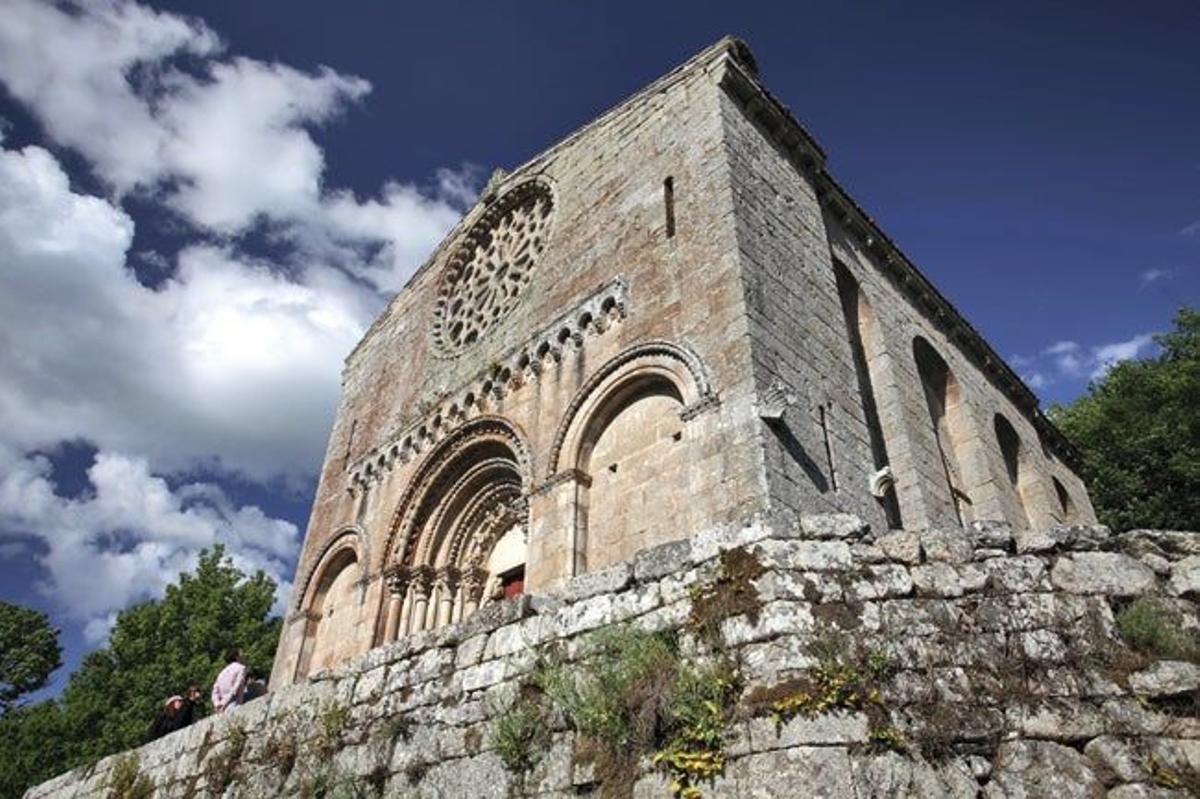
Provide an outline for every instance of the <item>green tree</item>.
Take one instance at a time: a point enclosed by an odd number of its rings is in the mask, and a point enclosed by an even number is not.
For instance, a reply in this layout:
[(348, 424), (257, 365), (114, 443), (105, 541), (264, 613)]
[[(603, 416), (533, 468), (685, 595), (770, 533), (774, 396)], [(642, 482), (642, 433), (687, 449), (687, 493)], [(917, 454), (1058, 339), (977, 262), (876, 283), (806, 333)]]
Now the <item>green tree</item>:
[(1121, 362), (1088, 388), (1087, 393), (1070, 405), (1052, 407), (1049, 415), (1082, 452), (1084, 476), (1100, 520), (1119, 531), (1139, 527), (1200, 530), (1200, 311), (1185, 307), (1177, 313), (1172, 331), (1155, 337), (1161, 352), (1153, 358)]
[(276, 583), (260, 571), (249, 577), (235, 567), (219, 546), (201, 553), (195, 572), (181, 574), (177, 583), (168, 587), (163, 598), (134, 605), (119, 612), (107, 646), (87, 655), (57, 700), (21, 709), (10, 725), (7, 715), (0, 724), (0, 795), (21, 795), (13, 786), (33, 784), (54, 774), (146, 742), (148, 730), (165, 699), (195, 682), (205, 693), (224, 664), (226, 650), (239, 647), (250, 670), (268, 674), (280, 630), (280, 619), (270, 617)]
[(12, 708), (0, 718), (0, 797), (20, 797), (28, 787), (50, 778), (67, 769), (68, 755), (68, 743), (64, 734), (63, 717), (59, 703), (53, 699)]
[(61, 665), (61, 649), (58, 639), (59, 631), (53, 628), (46, 614), (32, 609), (0, 601), (0, 713), (6, 712), (20, 696), (44, 687), (50, 674)]

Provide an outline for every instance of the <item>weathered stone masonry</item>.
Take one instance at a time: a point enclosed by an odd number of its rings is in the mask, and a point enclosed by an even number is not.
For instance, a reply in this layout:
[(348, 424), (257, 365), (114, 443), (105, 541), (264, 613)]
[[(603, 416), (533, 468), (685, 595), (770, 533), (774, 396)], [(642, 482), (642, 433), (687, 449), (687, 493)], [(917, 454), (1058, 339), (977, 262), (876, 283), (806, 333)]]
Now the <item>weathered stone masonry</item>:
[(876, 528), (932, 529), (998, 519), (1020, 528), (1095, 521), (1086, 491), (1073, 470), (1073, 451), (1038, 410), (1036, 398), (831, 178), (820, 147), (763, 86), (746, 45), (727, 38), (509, 174), (497, 172), (477, 204), (381, 316), (346, 362), (342, 402), (332, 433), (271, 682), (277, 688), (401, 637), (459, 621), (499, 598), (523, 591), (552, 594), (568, 580), (693, 531), (774, 513), (854, 512)]
[[(595, 788), (572, 732), (556, 724), (539, 766), (519, 780), (491, 750), (492, 727), (541, 649), (557, 643), (573, 658), (586, 650), (588, 635), (605, 625), (630, 624), (654, 630), (686, 626), (692, 602), (691, 585), (712, 580), (722, 549), (742, 548), (764, 567), (752, 584), (762, 604), (757, 623), (738, 615), (722, 623), (722, 636), (747, 682), (743, 697), (784, 683), (814, 666), (815, 643), (832, 632), (886, 652), (895, 671), (880, 683), (879, 705), (910, 744), (910, 752), (887, 751), (869, 741), (874, 732), (866, 713), (843, 710), (795, 717), (778, 728), (765, 716), (739, 717), (728, 729), (726, 773), (704, 789), (708, 796), (785, 797), (1182, 797), (1200, 774), (1200, 723), (1195, 714), (1200, 666), (1133, 656), (1114, 630), (1114, 611), (1140, 596), (1154, 595), (1194, 632), (1200, 595), (1200, 534), (1138, 530), (1115, 537), (1099, 526), (1017, 531), (997, 524), (921, 532), (872, 532), (854, 516), (808, 516), (798, 524), (764, 523), (713, 528), (568, 581), (555, 599), (525, 595), (494, 604), (464, 622), (409, 636), (317, 676), (137, 750), (138, 766), (163, 797), (311, 795), (353, 782), (360, 792), (419, 797), (579, 796)], [(105, 795), (117, 756), (31, 789), (29, 799)], [(637, 780), (633, 797), (669, 796), (663, 777), (653, 770)]]

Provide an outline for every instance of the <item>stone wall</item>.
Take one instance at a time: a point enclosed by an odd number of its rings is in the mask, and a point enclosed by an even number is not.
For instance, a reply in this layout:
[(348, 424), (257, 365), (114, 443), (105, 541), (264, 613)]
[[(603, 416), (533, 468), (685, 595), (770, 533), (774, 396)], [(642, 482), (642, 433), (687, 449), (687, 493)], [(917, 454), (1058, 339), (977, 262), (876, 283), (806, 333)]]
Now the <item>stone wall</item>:
[[(1200, 667), (1186, 659), (1165, 660), (1128, 645), (1130, 603), (1144, 596), (1140, 635), (1196, 636), (1200, 595), (1200, 534), (1141, 530), (1114, 536), (1101, 526), (1013, 532), (1007, 525), (979, 523), (968, 529), (876, 533), (852, 515), (824, 515), (714, 528), (569, 581), (555, 598), (526, 595), (487, 607), (465, 622), (412, 636), (139, 749), (57, 778), (27, 792), (30, 799), (107, 795), (117, 766), (153, 781), (158, 797), (363, 795), (449, 797), (612, 795), (613, 786), (597, 786), (573, 732), (555, 716), (538, 764), (525, 775), (510, 772), (492, 747), (495, 718), (506, 713), (537, 657), (552, 645), (567, 659), (583, 656), (593, 631), (614, 624), (680, 631), (682, 649), (697, 661), (713, 654), (695, 634), (693, 604), (727, 579), (728, 551), (755, 565), (734, 616), (718, 617), (720, 649), (735, 662), (744, 685), (726, 729), (724, 774), (702, 787), (705, 796), (956, 797), (1183, 797), (1200, 785)], [(828, 657), (830, 640), (877, 659), (878, 668), (860, 696), (798, 701), (792, 686), (807, 685)], [(637, 797), (670, 796), (665, 778), (646, 759), (644, 772), (629, 789)]]

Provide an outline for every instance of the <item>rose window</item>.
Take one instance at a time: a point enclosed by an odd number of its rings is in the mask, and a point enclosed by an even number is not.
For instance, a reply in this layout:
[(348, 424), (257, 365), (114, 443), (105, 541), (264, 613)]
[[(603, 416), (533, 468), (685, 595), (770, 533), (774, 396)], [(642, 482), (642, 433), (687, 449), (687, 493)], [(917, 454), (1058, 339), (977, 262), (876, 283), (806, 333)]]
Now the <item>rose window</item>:
[(443, 275), (435, 312), (434, 337), (440, 349), (447, 354), (456, 354), (472, 344), (516, 306), (538, 259), (545, 248), (553, 202), (547, 187), (531, 182), (515, 188), (497, 200), (465, 235), (464, 239), (449, 259)]

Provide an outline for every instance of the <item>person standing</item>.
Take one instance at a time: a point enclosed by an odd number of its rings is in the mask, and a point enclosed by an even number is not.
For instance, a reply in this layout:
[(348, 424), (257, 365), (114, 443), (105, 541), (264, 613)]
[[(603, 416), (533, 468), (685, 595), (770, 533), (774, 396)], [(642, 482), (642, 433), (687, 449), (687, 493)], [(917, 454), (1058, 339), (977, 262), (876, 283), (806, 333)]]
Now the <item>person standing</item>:
[(213, 708), (216, 713), (221, 713), (230, 707), (240, 705), (243, 701), (247, 678), (247, 668), (242, 664), (240, 649), (231, 649), (228, 653), (226, 659), (227, 664), (219, 674), (213, 686), (211, 696)]

